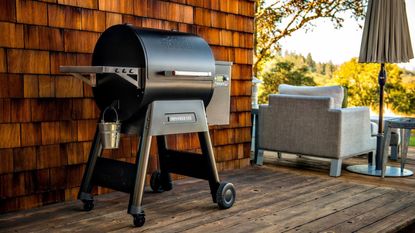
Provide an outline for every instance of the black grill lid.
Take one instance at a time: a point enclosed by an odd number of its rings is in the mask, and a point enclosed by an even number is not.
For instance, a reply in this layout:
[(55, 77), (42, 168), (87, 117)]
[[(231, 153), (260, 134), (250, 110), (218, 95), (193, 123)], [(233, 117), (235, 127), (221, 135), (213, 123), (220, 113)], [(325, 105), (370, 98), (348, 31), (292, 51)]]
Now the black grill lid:
[(93, 89), (95, 100), (101, 110), (114, 103), (118, 107), (120, 120), (126, 122), (135, 121), (144, 116), (147, 105), (155, 100), (196, 99), (202, 99), (207, 107), (212, 95), (215, 70), (215, 61), (209, 45), (201, 37), (191, 34), (171, 31), (137, 28), (127, 24), (111, 26), (101, 35), (95, 47), (92, 62), (92, 66), (112, 66), (141, 68), (139, 86), (138, 88), (115, 74), (97, 74), (96, 85)]

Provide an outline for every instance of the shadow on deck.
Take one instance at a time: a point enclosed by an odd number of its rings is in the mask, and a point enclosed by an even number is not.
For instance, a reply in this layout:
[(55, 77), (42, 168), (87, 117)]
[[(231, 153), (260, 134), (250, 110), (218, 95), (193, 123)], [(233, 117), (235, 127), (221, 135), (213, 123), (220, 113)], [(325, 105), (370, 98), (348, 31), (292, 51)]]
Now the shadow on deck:
[[(82, 204), (78, 201), (51, 205), (31, 210), (0, 215), (0, 232), (107, 232), (111, 231), (120, 232), (133, 231), (142, 232), (309, 232), (392, 232), (409, 230), (408, 226), (415, 222), (415, 178), (387, 178), (369, 177), (351, 173), (343, 169), (341, 178), (332, 178), (328, 176), (329, 163), (291, 156), (284, 156), (281, 160), (272, 154), (267, 154), (265, 158), (267, 165), (260, 167), (254, 167), (222, 173), (221, 179), (234, 183), (237, 191), (237, 199), (234, 206), (227, 210), (218, 210), (217, 205), (212, 203), (207, 182), (189, 178), (175, 182), (175, 186), (172, 191), (158, 194), (146, 192), (143, 200), (147, 221), (143, 228), (132, 228), (132, 219), (127, 213), (128, 195), (117, 192), (96, 197), (96, 208), (90, 212), (81, 211)], [(407, 168), (415, 171), (415, 148), (411, 148)], [(344, 166), (364, 163), (366, 158), (352, 158), (344, 161)]]

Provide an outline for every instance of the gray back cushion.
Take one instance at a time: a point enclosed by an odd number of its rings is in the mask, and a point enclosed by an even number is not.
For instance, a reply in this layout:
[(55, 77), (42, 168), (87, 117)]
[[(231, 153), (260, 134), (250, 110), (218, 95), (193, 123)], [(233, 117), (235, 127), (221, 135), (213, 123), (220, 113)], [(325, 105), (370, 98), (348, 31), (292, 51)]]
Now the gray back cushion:
[(324, 86), (320, 87), (308, 86), (296, 86), (284, 84), (282, 84), (278, 86), (279, 94), (295, 95), (316, 96), (327, 96), (333, 98), (334, 109), (335, 108), (342, 108), (342, 105), (344, 97), (344, 90), (342, 86)]

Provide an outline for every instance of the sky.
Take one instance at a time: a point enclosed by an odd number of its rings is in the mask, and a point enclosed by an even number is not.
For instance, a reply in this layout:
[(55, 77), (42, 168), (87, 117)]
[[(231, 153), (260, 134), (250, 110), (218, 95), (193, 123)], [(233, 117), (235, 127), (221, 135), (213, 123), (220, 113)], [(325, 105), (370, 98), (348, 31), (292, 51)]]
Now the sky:
[[(283, 52), (285, 51), (294, 52), (305, 56), (310, 53), (315, 61), (320, 62), (327, 62), (331, 61), (335, 64), (340, 64), (351, 59), (351, 58), (359, 56), (361, 39), (363, 31), (363, 28), (359, 28), (359, 24), (363, 26), (364, 20), (359, 22), (353, 19), (347, 17), (342, 28), (338, 29), (334, 28), (333, 23), (328, 20), (319, 20), (314, 23), (315, 25), (311, 31), (300, 30), (293, 33), (291, 37), (285, 38), (281, 41)], [(415, 0), (406, 0), (406, 6), (409, 26), (411, 35), (412, 46), (415, 50)], [(415, 59), (412, 59), (410, 63), (399, 64), (404, 68), (415, 71)]]

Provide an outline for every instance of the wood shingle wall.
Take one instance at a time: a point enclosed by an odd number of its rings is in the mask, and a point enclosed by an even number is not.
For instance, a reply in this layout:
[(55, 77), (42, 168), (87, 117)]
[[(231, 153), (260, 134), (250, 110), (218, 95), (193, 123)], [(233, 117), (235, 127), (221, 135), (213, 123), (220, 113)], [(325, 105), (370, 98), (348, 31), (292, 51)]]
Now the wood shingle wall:
[[(56, 0), (0, 0), (0, 213), (21, 209), (25, 209), (61, 201), (75, 199), (77, 194), (94, 133), (99, 112), (93, 100), (91, 88), (79, 80), (59, 73), (59, 65), (90, 65), (92, 51), (101, 32), (111, 25), (123, 23), (128, 23), (141, 27), (165, 29), (196, 33), (204, 38), (210, 44), (216, 59), (233, 62), (230, 125), (222, 127), (215, 126), (210, 128), (219, 170), (234, 169), (247, 166), (249, 162), (251, 131), (251, 81), (253, 44), (254, 2), (246, 0)], [(134, 163), (138, 144), (138, 137), (123, 137), (119, 150), (105, 151), (104, 156)], [(169, 137), (169, 145), (178, 149), (197, 149), (198, 143), (195, 135), (182, 135)], [(157, 168), (156, 146), (153, 142), (149, 171)], [(94, 191), (99, 193), (108, 192), (103, 187)]]

